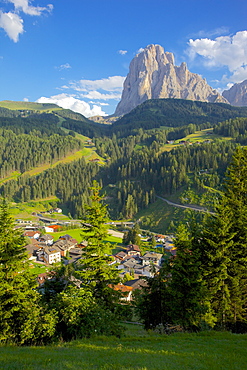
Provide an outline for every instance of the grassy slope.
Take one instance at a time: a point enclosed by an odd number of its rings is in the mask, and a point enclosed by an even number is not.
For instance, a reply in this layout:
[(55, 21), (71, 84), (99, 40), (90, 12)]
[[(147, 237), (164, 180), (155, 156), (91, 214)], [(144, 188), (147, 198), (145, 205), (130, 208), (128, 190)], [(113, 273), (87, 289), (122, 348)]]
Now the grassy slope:
[(141, 219), (142, 222), (141, 227), (144, 229), (148, 229), (151, 231), (161, 233), (167, 233), (169, 225), (171, 221), (176, 221), (181, 220), (185, 215), (186, 210), (181, 209), (170, 205), (160, 199), (157, 199), (156, 203), (150, 204), (146, 209), (139, 211), (135, 217), (137, 219)]
[(212, 128), (208, 128), (210, 129), (206, 129), (198, 131), (197, 131), (193, 134), (191, 134), (181, 139), (177, 140), (175, 140), (173, 144), (167, 144), (162, 147), (161, 152), (165, 151), (169, 151), (181, 145), (179, 143), (181, 140), (191, 142), (191, 143), (202, 142), (206, 140), (210, 140), (212, 141), (219, 140), (223, 140), (223, 141), (233, 139), (230, 137), (225, 137), (217, 135), (212, 133)]
[(0, 107), (6, 108), (12, 110), (30, 110), (51, 112), (57, 110), (62, 110), (62, 108), (54, 104), (44, 104), (32, 102), (15, 101), (11, 101), (5, 100), (4, 101), (0, 101)]
[(164, 335), (157, 335), (145, 333), (138, 327), (139, 331), (139, 335), (135, 333), (135, 336), (126, 336), (119, 339), (114, 337), (97, 337), (58, 345), (43, 347), (10, 347), (8, 346), (0, 348), (1, 363), (1, 369), (16, 370), (41, 370), (80, 369), (87, 370), (91, 369), (114, 370), (179, 370), (242, 370), (246, 369), (247, 357), (246, 347), (247, 343), (247, 335), (235, 335), (230, 333), (212, 332), (205, 332), (197, 334), (193, 334), (181, 333), (168, 336)]
[[(81, 229), (70, 229), (66, 231), (57, 232), (53, 233), (48, 233), (53, 236), (54, 240), (54, 241), (58, 240), (60, 236), (67, 234), (74, 238), (79, 242), (83, 241), (82, 240), (81, 235)], [(106, 241), (111, 243), (114, 244), (118, 244), (122, 243), (122, 239), (120, 238), (109, 235), (106, 240)]]
[[(78, 134), (76, 134), (76, 138), (80, 139), (84, 144), (84, 148), (83, 149), (72, 154), (67, 155), (66, 157), (60, 160), (59, 160), (52, 164), (47, 163), (40, 166), (38, 166), (30, 170), (23, 173), (22, 176), (35, 176), (43, 172), (44, 171), (54, 167), (60, 164), (69, 163), (78, 160), (83, 157), (84, 157), (87, 162), (97, 158), (100, 159), (98, 163), (102, 165), (105, 163), (103, 159), (96, 152), (96, 147), (93, 145), (86, 145), (85, 142), (88, 138), (82, 135)], [(13, 179), (17, 179), (17, 178), (22, 175), (18, 172), (16, 171), (12, 173), (12, 174), (5, 178), (0, 180), (0, 184)]]

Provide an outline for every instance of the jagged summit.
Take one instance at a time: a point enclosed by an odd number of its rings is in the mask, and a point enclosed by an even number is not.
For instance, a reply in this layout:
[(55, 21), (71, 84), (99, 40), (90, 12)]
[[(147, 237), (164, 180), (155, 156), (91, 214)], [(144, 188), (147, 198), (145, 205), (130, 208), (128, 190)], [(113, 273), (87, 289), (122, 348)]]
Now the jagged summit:
[(228, 103), (228, 101), (208, 85), (205, 79), (198, 75), (190, 72), (184, 62), (179, 66), (175, 66), (174, 56), (173, 53), (165, 52), (163, 46), (151, 44), (147, 46), (144, 50), (137, 54), (130, 63), (129, 72), (125, 80), (121, 100), (116, 109), (115, 115), (119, 116), (129, 112), (138, 105), (149, 99), (168, 98), (173, 98), (195, 100), (207, 102), (219, 102)]
[(247, 106), (247, 80), (242, 81), (244, 82), (234, 84), (229, 90), (227, 90), (223, 91), (222, 95), (229, 101), (231, 105), (238, 106)]

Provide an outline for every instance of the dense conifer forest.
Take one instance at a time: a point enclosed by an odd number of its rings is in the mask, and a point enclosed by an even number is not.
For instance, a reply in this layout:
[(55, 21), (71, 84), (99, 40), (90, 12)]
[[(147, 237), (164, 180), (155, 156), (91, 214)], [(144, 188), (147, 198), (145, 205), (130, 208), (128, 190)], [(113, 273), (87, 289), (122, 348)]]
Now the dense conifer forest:
[[(88, 188), (94, 179), (100, 180), (108, 195), (111, 216), (115, 218), (131, 218), (139, 211), (155, 201), (156, 195), (166, 196), (190, 189), (202, 194), (206, 188), (220, 188), (225, 171), (237, 144), (246, 144), (246, 123), (247, 109), (234, 107), (224, 104), (216, 104), (168, 99), (160, 99), (147, 101), (111, 125), (104, 125), (92, 122), (79, 114), (63, 109), (56, 110), (52, 113), (27, 111), (16, 111), (0, 108), (0, 119), (1, 142), (0, 151), (0, 176), (3, 180), (16, 171), (21, 175), (2, 182), (0, 190), (8, 199), (20, 202), (44, 198), (55, 195), (60, 199), (59, 205), (68, 210), (73, 217), (81, 217), (84, 209), (83, 204), (88, 202)], [(33, 176), (26, 175), (24, 172), (43, 164), (52, 164), (70, 154), (82, 149), (83, 143), (75, 137), (75, 131), (90, 138), (96, 146), (98, 154), (106, 161), (103, 167), (93, 163), (86, 163), (83, 159), (60, 165)], [(212, 133), (219, 136), (218, 140), (208, 140), (190, 145), (180, 145), (169, 151), (165, 151), (167, 141), (179, 140), (195, 132), (209, 127), (213, 129)], [(231, 140), (220, 140), (224, 136)]]

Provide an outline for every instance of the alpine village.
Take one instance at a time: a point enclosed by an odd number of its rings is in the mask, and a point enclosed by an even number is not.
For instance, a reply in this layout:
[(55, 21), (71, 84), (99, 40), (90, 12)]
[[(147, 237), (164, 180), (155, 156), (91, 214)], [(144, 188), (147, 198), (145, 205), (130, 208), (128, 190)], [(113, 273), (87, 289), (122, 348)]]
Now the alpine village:
[[(53, 104), (10, 101), (0, 101), (0, 190), (1, 196), (0, 219), (0, 340), (4, 362), (10, 356), (22, 356), (22, 367), (13, 361), (9, 369), (198, 369), (246, 369), (247, 303), (247, 80), (222, 93), (212, 89), (202, 77), (189, 71), (185, 63), (175, 66), (173, 54), (164, 51), (163, 47), (151, 44), (134, 57), (124, 84), (122, 96), (114, 115), (105, 117), (96, 116), (89, 119), (80, 114)], [(53, 366), (54, 356), (66, 356), (78, 359), (78, 355), (91, 358), (98, 356), (99, 366), (67, 365), (64, 357), (60, 368), (59, 361)], [(154, 360), (153, 366), (145, 367), (145, 356)], [(25, 367), (25, 362), (32, 352), (33, 364)], [(167, 368), (161, 357), (171, 358)], [(235, 354), (234, 360), (226, 360), (232, 350)], [(125, 366), (119, 363), (121, 357), (126, 359)], [(219, 357), (225, 357), (225, 367), (220, 361)], [(188, 365), (188, 357), (195, 359)]]

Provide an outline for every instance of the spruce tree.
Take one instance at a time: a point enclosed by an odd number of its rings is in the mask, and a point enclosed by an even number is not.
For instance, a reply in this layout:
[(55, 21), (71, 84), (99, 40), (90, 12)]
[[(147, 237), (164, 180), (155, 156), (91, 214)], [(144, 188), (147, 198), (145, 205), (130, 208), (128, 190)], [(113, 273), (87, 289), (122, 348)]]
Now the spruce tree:
[(227, 170), (226, 176), (225, 189), (223, 199), (223, 204), (230, 210), (231, 232), (234, 234), (233, 239), (233, 244), (229, 251), (230, 263), (228, 267), (228, 272), (231, 278), (230, 285), (231, 308), (232, 316), (232, 320), (235, 324), (238, 321), (243, 322), (247, 322), (246, 310), (247, 302), (247, 220), (247, 148), (243, 147), (238, 147), (234, 154), (230, 165)]
[(36, 285), (34, 277), (30, 274), (30, 270), (27, 261), (27, 255), (23, 246), (25, 242), (20, 230), (14, 228), (14, 222), (10, 214), (5, 199), (0, 203), (0, 342), (5, 342), (12, 341), (18, 344), (28, 344), (43, 343), (51, 339), (55, 331), (56, 316), (53, 311), (49, 312), (46, 311), (46, 306), (42, 304), (42, 300), (40, 295), (36, 290)]
[(86, 209), (86, 213), (83, 226), (81, 233), (82, 240), (86, 240), (88, 244), (78, 265), (79, 270), (79, 275), (82, 281), (83, 285), (90, 288), (95, 298), (99, 299), (110, 307), (113, 303), (115, 295), (113, 289), (109, 286), (118, 282), (118, 273), (114, 265), (111, 265), (112, 259), (110, 255), (110, 245), (104, 241), (107, 237), (107, 227), (106, 222), (108, 221), (107, 210), (106, 206), (102, 203), (103, 198), (100, 194), (101, 189), (98, 183), (95, 180), (91, 189), (91, 205), (85, 207)]
[(214, 318), (213, 320), (219, 326), (226, 328), (226, 323), (231, 316), (231, 297), (230, 293), (232, 278), (230, 275), (231, 257), (231, 251), (234, 244), (233, 240), (235, 235), (232, 230), (231, 225), (230, 211), (229, 207), (221, 202), (217, 209), (217, 213), (215, 215), (208, 218), (204, 226), (202, 241), (204, 250), (203, 253), (203, 270), (204, 280), (206, 284), (210, 303), (211, 312)]
[(211, 324), (212, 320), (209, 314), (209, 306), (206, 287), (203, 278), (202, 249), (200, 241), (200, 230), (192, 230), (191, 234), (184, 225), (179, 225), (174, 243), (177, 249), (176, 257), (170, 265), (170, 272), (171, 278), (168, 287), (171, 296), (170, 305), (170, 315), (172, 318), (173, 323), (181, 325), (184, 329), (197, 330), (205, 323)]

